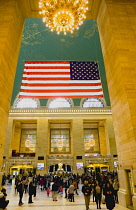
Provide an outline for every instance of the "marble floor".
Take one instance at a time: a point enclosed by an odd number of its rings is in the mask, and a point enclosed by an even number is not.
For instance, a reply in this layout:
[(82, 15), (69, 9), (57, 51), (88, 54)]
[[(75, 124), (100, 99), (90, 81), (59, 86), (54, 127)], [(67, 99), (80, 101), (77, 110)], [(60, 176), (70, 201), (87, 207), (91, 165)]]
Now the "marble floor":
[[(18, 194), (15, 194), (14, 189), (14, 184), (11, 186), (7, 185), (5, 186), (7, 190), (7, 199), (9, 199), (9, 205), (7, 206), (7, 210), (27, 210), (31, 209), (36, 210), (58, 210), (86, 210), (84, 202), (84, 198), (82, 193), (81, 190), (81, 185), (80, 188), (78, 191), (79, 195), (75, 195), (75, 202), (69, 202), (65, 197), (64, 199), (64, 194), (61, 198), (59, 194), (58, 195), (58, 201), (52, 201), (51, 192), (49, 197), (48, 198), (45, 191), (41, 191), (40, 189), (37, 189), (37, 193), (36, 197), (33, 197), (33, 202), (35, 203), (29, 204), (28, 203), (28, 194), (24, 194), (22, 201), (24, 202), (23, 206), (18, 206), (19, 197)], [(92, 196), (91, 198), (90, 205), (90, 209), (95, 210), (97, 209), (96, 206), (95, 202), (92, 202)], [(113, 209), (116, 210), (128, 210), (128, 209), (123, 207), (118, 204), (115, 205), (117, 206)], [(105, 204), (102, 204), (101, 207), (102, 209), (106, 209), (106, 208)]]

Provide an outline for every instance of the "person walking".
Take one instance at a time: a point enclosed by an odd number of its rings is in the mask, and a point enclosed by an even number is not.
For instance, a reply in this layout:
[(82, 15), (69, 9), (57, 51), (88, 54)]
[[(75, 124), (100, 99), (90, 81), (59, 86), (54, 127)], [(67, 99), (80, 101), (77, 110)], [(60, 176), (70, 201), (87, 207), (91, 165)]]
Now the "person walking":
[(57, 201), (57, 197), (58, 189), (58, 185), (55, 181), (54, 184), (52, 186), (52, 191), (53, 201)]
[(22, 201), (24, 189), (24, 181), (22, 180), (21, 179), (18, 183), (17, 188), (18, 193), (19, 191), (19, 206), (20, 206), (24, 204)]
[(64, 182), (65, 194), (65, 198), (69, 197), (68, 196), (67, 191), (69, 187), (68, 181), (66, 179)]
[(94, 178), (92, 181), (92, 192), (93, 202), (96, 202), (95, 197), (96, 199), (96, 195), (95, 192), (96, 194), (95, 190), (96, 184), (96, 180)]
[(50, 192), (50, 188), (47, 188), (46, 193), (47, 193), (47, 197), (49, 197)]
[(74, 187), (74, 191), (78, 196), (77, 187), (77, 181), (75, 179), (73, 183)]
[(102, 187), (101, 187), (99, 182), (96, 180), (95, 189), (94, 187), (95, 195), (95, 200), (97, 205), (97, 209), (101, 209), (101, 203), (102, 191)]
[(70, 202), (74, 202), (74, 187), (73, 183), (71, 183), (69, 189), (69, 196)]
[(114, 194), (114, 189), (112, 185), (108, 182), (106, 184), (103, 192), (105, 196), (105, 200), (107, 209), (111, 210), (115, 207)]
[(92, 188), (90, 184), (89, 186), (87, 179), (86, 181), (85, 179), (84, 184), (82, 187), (82, 192), (84, 195), (86, 210), (90, 209), (89, 208), (90, 198), (92, 190)]
[(63, 194), (63, 189), (61, 185), (59, 188), (59, 193), (61, 198)]
[(44, 182), (42, 178), (40, 178), (40, 180), (41, 192), (43, 190)]
[(24, 184), (24, 188), (25, 194), (27, 193), (28, 189), (29, 180), (27, 176)]
[(36, 197), (36, 191), (38, 182), (36, 177), (34, 177), (33, 181), (34, 193), (33, 197)]
[(113, 187), (114, 189), (114, 197), (115, 203), (118, 203), (118, 193), (119, 187), (119, 183), (117, 179), (114, 179)]
[(29, 191), (28, 189), (29, 194), (29, 198), (28, 203), (33, 203), (32, 198), (33, 193), (34, 195), (34, 187), (32, 181), (31, 181), (29, 185)]

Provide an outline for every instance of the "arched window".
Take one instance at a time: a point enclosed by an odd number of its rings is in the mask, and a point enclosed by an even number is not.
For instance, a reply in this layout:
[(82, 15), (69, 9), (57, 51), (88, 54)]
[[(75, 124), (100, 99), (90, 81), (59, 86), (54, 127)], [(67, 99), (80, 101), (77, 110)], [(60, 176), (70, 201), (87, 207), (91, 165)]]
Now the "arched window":
[(71, 108), (72, 106), (72, 104), (70, 100), (63, 98), (56, 98), (58, 99), (54, 99), (49, 102), (48, 108)]
[(21, 109), (26, 108), (30, 109), (28, 108), (39, 108), (39, 103), (38, 99), (26, 98), (20, 98), (22, 99), (17, 99), (14, 105), (14, 108), (20, 108)]
[(103, 108), (104, 106), (104, 104), (100, 99), (96, 98), (87, 98), (89, 99), (85, 99), (83, 102), (82, 107), (85, 108)]

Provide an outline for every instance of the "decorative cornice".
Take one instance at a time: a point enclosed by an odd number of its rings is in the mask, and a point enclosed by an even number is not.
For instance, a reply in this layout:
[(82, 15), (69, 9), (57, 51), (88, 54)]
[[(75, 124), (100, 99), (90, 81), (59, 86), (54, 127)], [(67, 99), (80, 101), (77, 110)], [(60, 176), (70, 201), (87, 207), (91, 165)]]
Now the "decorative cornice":
[(73, 114), (76, 115), (86, 115), (90, 114), (95, 115), (110, 115), (112, 114), (111, 109), (112, 108), (96, 108), (94, 109), (11, 109), (9, 112), (9, 116), (11, 117), (17, 115), (29, 115), (27, 114), (32, 115), (59, 115), (57, 114), (62, 115), (64, 114), (69, 115)]

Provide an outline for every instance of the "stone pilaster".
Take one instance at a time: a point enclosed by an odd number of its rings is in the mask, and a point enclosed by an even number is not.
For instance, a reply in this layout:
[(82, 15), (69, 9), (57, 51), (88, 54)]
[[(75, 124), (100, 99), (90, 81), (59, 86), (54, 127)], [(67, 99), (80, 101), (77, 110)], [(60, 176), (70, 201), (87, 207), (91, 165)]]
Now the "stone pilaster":
[(100, 154), (105, 156), (106, 154), (107, 156), (107, 137), (105, 131), (105, 126), (103, 125), (104, 126), (99, 126), (99, 132), (100, 146)]
[(21, 41), (21, 37), (23, 28), (24, 20), (21, 9), (17, 0), (1, 0), (0, 3), (0, 123), (0, 142), (1, 140), (0, 147), (0, 170), (1, 172), (2, 161), (3, 159), (4, 147), (6, 136), (6, 131), (8, 123), (8, 115), (13, 86), (17, 63), (20, 46)]
[[(76, 163), (78, 163), (83, 162), (81, 163), (85, 164), (85, 159), (84, 155), (85, 155), (84, 149), (84, 145), (83, 128), (83, 120), (79, 118), (77, 118), (75, 117), (72, 121), (72, 130), (71, 143), (73, 156), (74, 160), (73, 165), (73, 173), (77, 173), (81, 174), (84, 173), (84, 169), (76, 169)], [(76, 159), (76, 156), (82, 156), (82, 159)]]
[[(49, 138), (48, 131), (48, 119), (46, 118), (41, 118), (43, 117), (39, 118), (38, 117), (37, 124), (37, 134), (36, 151), (36, 166), (37, 168), (37, 163), (44, 163), (44, 168), (45, 166), (44, 170), (37, 170), (37, 174), (41, 173), (39, 174), (43, 175), (41, 174), (47, 174), (48, 169), (47, 168), (47, 163), (46, 163), (48, 151), (49, 144), (48, 141), (49, 143), (48, 136)], [(38, 156), (43, 156), (44, 158), (44, 160), (38, 160)]]
[[(100, 10), (98, 16), (98, 25), (100, 36), (101, 43), (105, 65), (109, 91), (111, 103), (112, 112), (113, 116), (113, 122), (115, 134), (118, 155), (119, 165), (119, 170), (124, 170), (124, 173), (119, 173), (120, 182), (122, 182), (125, 171), (126, 166), (128, 165), (133, 175), (133, 169), (136, 169), (136, 111), (135, 107), (136, 97), (136, 43), (135, 39), (136, 29), (136, 15), (135, 10), (136, 6), (136, 2), (131, 0), (129, 1), (120, 1), (102, 0)], [(127, 188), (122, 184), (122, 189), (120, 189), (120, 202), (126, 207), (132, 204), (132, 200), (129, 192)], [(133, 207), (136, 209), (136, 206)]]

